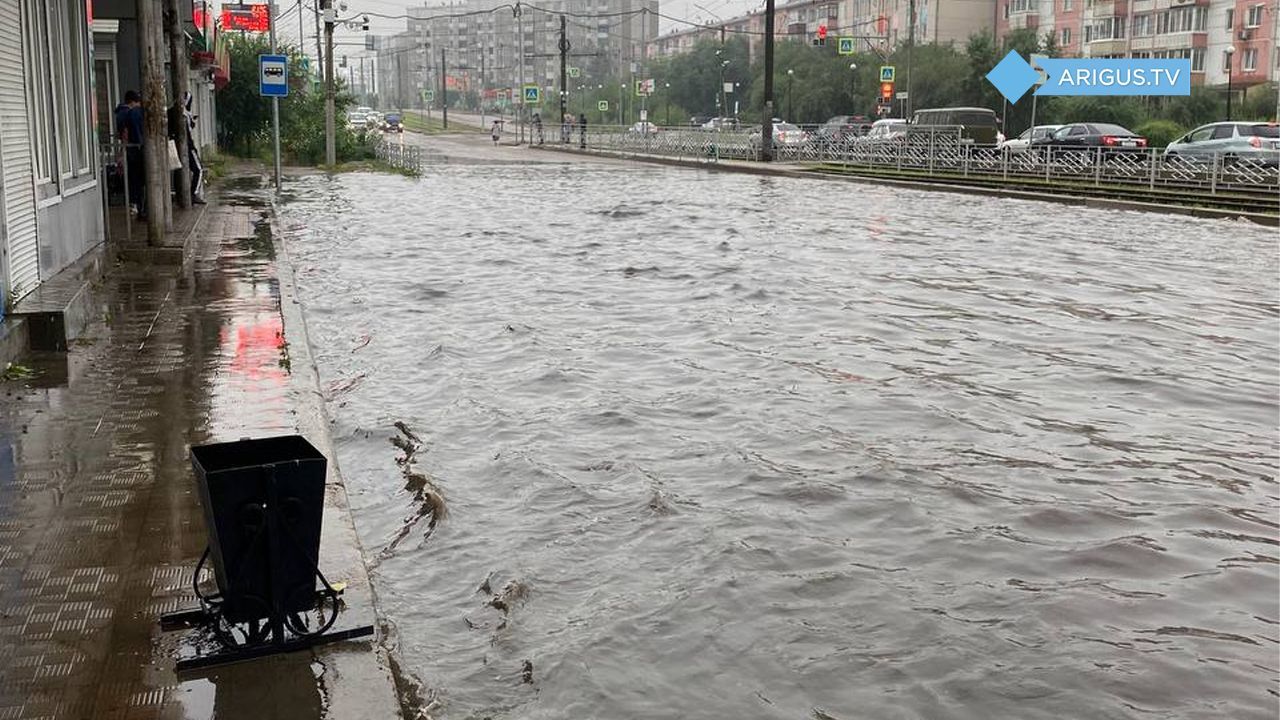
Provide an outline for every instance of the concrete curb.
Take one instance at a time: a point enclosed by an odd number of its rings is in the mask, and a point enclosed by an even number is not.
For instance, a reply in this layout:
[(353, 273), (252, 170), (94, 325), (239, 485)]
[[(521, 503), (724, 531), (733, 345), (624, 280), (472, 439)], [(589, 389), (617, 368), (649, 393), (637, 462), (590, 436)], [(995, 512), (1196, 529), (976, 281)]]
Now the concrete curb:
[(328, 458), (329, 476), (327, 482), (321, 560), (326, 569), (339, 566), (349, 587), (343, 592), (348, 604), (360, 615), (372, 614), (376, 632), (372, 648), (366, 651), (362, 643), (339, 643), (316, 649), (315, 654), (325, 668), (320, 680), (327, 692), (327, 716), (339, 720), (382, 720), (399, 716), (408, 720), (419, 717), (413, 684), (401, 675), (398, 663), (387, 646), (391, 627), (377, 610), (377, 600), (362, 546), (352, 518), (345, 485), (329, 429), (330, 423), (320, 388), (319, 377), (296, 284), (296, 273), (278, 222), (277, 201), (272, 196), (269, 220), (277, 259), (276, 272), (280, 293), (281, 313), (290, 362), (290, 375), (298, 429)]

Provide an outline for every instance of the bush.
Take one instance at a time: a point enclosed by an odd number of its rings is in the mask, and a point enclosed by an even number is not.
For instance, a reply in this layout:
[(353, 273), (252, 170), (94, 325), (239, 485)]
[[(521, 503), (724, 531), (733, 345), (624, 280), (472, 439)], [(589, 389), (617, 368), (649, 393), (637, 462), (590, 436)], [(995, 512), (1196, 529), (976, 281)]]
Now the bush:
[(1167, 120), (1150, 120), (1134, 128), (1134, 132), (1147, 138), (1149, 147), (1165, 148), (1169, 143), (1185, 134), (1186, 129), (1177, 123)]

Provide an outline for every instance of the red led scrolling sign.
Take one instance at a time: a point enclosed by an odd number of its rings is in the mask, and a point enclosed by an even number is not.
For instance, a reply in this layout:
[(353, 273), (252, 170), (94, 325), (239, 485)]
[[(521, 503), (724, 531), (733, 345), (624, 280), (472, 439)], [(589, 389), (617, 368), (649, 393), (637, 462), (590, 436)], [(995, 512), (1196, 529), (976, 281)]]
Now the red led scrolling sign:
[(268, 32), (270, 28), (270, 21), (269, 6), (264, 4), (247, 5), (243, 4), (224, 5), (221, 14), (222, 30), (237, 30), (253, 32)]

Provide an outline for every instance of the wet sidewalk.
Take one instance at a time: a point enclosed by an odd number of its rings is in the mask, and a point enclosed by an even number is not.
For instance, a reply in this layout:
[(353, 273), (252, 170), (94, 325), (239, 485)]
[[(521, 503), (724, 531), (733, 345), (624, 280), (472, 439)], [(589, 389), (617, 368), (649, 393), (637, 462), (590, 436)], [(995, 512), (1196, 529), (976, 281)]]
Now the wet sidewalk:
[(267, 435), (301, 433), (331, 459), (321, 564), (329, 580), (347, 582), (346, 610), (337, 627), (376, 623), (371, 590), (329, 444), (300, 312), (293, 299), (291, 274), (271, 233), (269, 197), (253, 172), (228, 179), (213, 198), (195, 231), (190, 261), (179, 267), (121, 263), (108, 272), (101, 289), (101, 319), (65, 354), (30, 359), (36, 377), (0, 381), (0, 720), (47, 718), (389, 718), (401, 716), (384, 652), (370, 639), (338, 643), (316, 651), (251, 662), (180, 681), (172, 670), (182, 633), (160, 634), (156, 621), (162, 613), (196, 606), (190, 575), (207, 539), (187, 455), (191, 445)]

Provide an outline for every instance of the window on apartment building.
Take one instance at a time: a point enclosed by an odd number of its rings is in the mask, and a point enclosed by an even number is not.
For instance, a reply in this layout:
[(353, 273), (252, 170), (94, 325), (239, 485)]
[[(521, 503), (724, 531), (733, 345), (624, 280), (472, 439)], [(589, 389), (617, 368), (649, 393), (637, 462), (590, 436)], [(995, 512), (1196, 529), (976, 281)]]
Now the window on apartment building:
[(1065, 45), (1069, 45), (1071, 41), (1071, 30), (1068, 26), (1061, 29), (1060, 40), (1060, 44)]
[(1203, 73), (1205, 70), (1205, 48), (1193, 48), (1190, 55), (1192, 72)]
[(1223, 59), (1222, 68), (1223, 72), (1230, 72), (1231, 68), (1231, 54), (1223, 50)]
[(1071, 12), (1073, 3), (1072, 0), (1063, 0), (1062, 7), (1063, 12)]
[(1252, 72), (1256, 71), (1257, 67), (1258, 50), (1255, 48), (1244, 49), (1242, 56), (1242, 72)]
[(1256, 28), (1262, 25), (1264, 5), (1260, 4), (1256, 4), (1248, 8), (1246, 27), (1251, 28)]
[(1134, 15), (1132, 26), (1132, 37), (1142, 37), (1151, 35), (1152, 31), (1151, 14)]
[(1234, 24), (1234, 8), (1227, 8), (1225, 12), (1226, 12), (1226, 27), (1229, 33), (1232, 31)]

